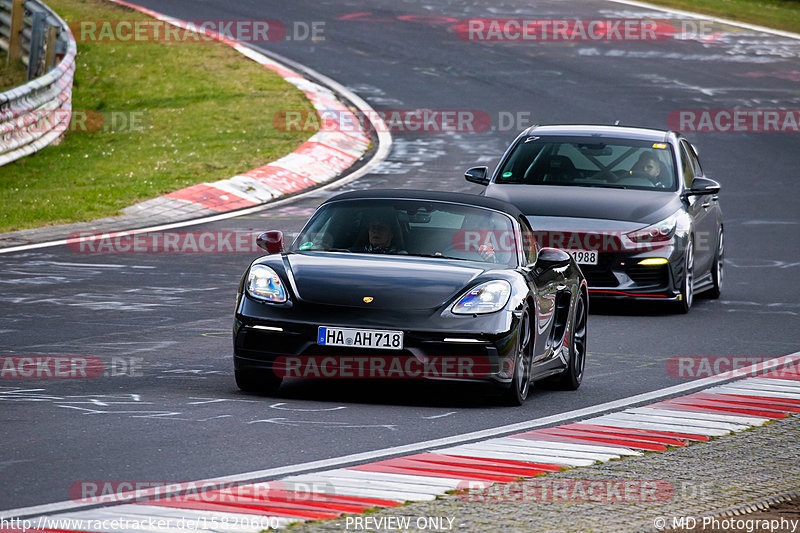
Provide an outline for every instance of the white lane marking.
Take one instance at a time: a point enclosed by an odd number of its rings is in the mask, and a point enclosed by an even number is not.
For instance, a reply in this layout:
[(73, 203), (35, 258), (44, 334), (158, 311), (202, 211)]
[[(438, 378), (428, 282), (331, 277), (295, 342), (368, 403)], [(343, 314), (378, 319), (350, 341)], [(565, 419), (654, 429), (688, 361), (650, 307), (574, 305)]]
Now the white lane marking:
[(363, 485), (355, 486), (336, 485), (335, 487), (330, 485), (313, 486), (315, 494), (327, 494), (337, 496), (354, 496), (358, 497), (382, 499), (402, 503), (417, 498), (417, 501), (428, 501), (436, 499), (436, 496), (428, 494), (420, 495), (416, 493), (407, 493), (399, 491), (393, 491), (389, 492), (365, 487)]
[[(739, 387), (721, 387), (719, 388), (709, 389), (709, 392), (741, 396), (755, 396), (763, 398), (800, 399), (800, 394), (787, 392)], [(775, 409), (777, 408), (766, 405), (761, 406), (757, 405), (741, 405), (734, 408), (753, 410), (766, 409)]]
[(334, 495), (343, 495), (388, 500), (403, 503), (407, 501), (421, 502), (424, 501), (431, 501), (437, 499), (438, 494), (410, 492), (396, 488), (382, 488), (368, 487), (363, 484), (356, 483), (352, 484), (340, 483), (328, 492), (322, 492)]
[[(403, 483), (449, 489), (456, 488), (460, 485), (461, 480), (448, 477), (440, 477), (432, 474), (426, 475), (391, 473), (349, 469), (345, 469), (332, 470), (320, 473), (337, 478), (361, 480), (377, 480), (389, 482)], [(317, 474), (311, 474), (312, 477)]]
[[(215, 403), (234, 402), (254, 403), (258, 400), (235, 399), (223, 398), (215, 398), (193, 397), (189, 397), (190, 400), (197, 400), (199, 401), (188, 402), (187, 405), (199, 405)], [(199, 370), (194, 372), (204, 372)], [(170, 372), (169, 370), (164, 372)]]
[(585, 421), (587, 423), (611, 427), (621, 428), (662, 431), (674, 433), (707, 436), (722, 436), (730, 434), (732, 431), (724, 430), (697, 428), (696, 427), (690, 428), (674, 424), (659, 423), (653, 422), (646, 422), (639, 420), (634, 420), (624, 419), (609, 415), (592, 419)]
[(450, 412), (438, 415), (426, 416), (420, 418), (430, 420), (434, 419), (446, 417), (456, 413), (456, 411), (452, 411)]
[(536, 439), (524, 438), (506, 437), (508, 438), (496, 439), (492, 442), (505, 442), (522, 446), (529, 445), (527, 446), (542, 448), (593, 452), (617, 455), (629, 455), (633, 456), (642, 455), (642, 453), (626, 447), (603, 444), (594, 445), (592, 444), (582, 444), (561, 442), (557, 443), (553, 441)]
[[(577, 466), (590, 466), (596, 463), (594, 460), (559, 457), (557, 458), (549, 455), (528, 453), (524, 453), (517, 451), (511, 452), (485, 448), (475, 448), (464, 446), (459, 446), (440, 450), (436, 450), (436, 452), (448, 455), (453, 455), (461, 457), (512, 460), (551, 465), (576, 467)], [(535, 465), (530, 467), (535, 469)]]
[(292, 411), (299, 412), (311, 412), (334, 411), (348, 408), (345, 406), (340, 406), (329, 408), (314, 408), (308, 409), (300, 408), (282, 407), (288, 404), (284, 402), (278, 402), (280, 403), (275, 403), (269, 406), (270, 408), (278, 410)]
[(752, 24), (735, 21), (698, 13), (670, 8), (667, 8), (633, 0), (606, 0), (611, 2), (654, 10), (669, 13), (701, 19), (711, 20), (720, 23), (765, 33), (768, 33), (792, 39), (800, 39), (800, 34), (775, 29)]
[(346, 422), (324, 421), (313, 421), (291, 420), (284, 418), (273, 418), (269, 419), (263, 419), (250, 421), (248, 424), (261, 423), (270, 423), (279, 425), (294, 426), (298, 426), (303, 424), (312, 425), (317, 425), (335, 428), (383, 428), (393, 430), (397, 430), (396, 425), (392, 424), (355, 424)]
[(321, 483), (329, 483), (336, 487), (343, 485), (372, 488), (382, 490), (398, 489), (404, 492), (426, 494), (441, 494), (448, 490), (456, 488), (463, 480), (452, 478), (447, 480), (453, 483), (444, 484), (440, 482), (443, 478), (428, 478), (424, 476), (405, 476), (398, 474), (390, 474), (376, 475), (381, 473), (361, 471), (352, 471), (356, 475), (349, 476), (345, 473), (337, 470), (329, 473), (312, 474), (288, 478), (291, 482), (305, 481), (313, 486)]
[[(758, 371), (767, 371), (800, 361), (800, 351), (755, 364), (733, 372), (728, 371), (717, 375), (637, 395), (592, 406), (523, 422), (436, 439), (332, 458), (196, 481), (191, 483), (222, 483), (255, 481), (284, 475), (323, 469), (350, 464), (362, 463), (382, 458), (437, 448), (529, 430), (534, 428), (553, 425), (635, 405), (697, 389), (707, 388), (712, 385), (742, 378)], [(53, 503), (0, 511), (0, 518), (24, 517), (31, 515), (85, 507), (88, 505), (69, 500)], [(511, 454), (497, 453), (493, 455), (472, 455), (476, 457), (515, 459)], [(125, 501), (136, 494), (123, 493), (114, 497), (116, 501)], [(548, 458), (539, 456), (540, 460), (530, 460), (534, 462), (553, 464)], [(575, 466), (592, 465), (591, 460)], [(436, 453), (447, 453), (437, 449)], [(148, 494), (138, 494), (142, 497)]]
[(405, 494), (404, 500), (414, 500), (407, 495), (430, 496), (434, 496), (442, 494), (451, 488), (443, 486), (435, 486), (419, 484), (414, 484), (406, 481), (372, 480), (364, 478), (346, 478), (338, 476), (307, 475), (289, 478), (292, 481), (304, 481), (314, 486), (318, 486), (323, 483), (328, 484), (335, 487), (337, 494), (339, 488), (349, 487), (350, 488), (363, 488), (379, 492), (390, 495), (389, 498), (397, 500), (400, 496), (391, 496), (392, 491), (397, 491)]
[(551, 447), (523, 446), (514, 442), (510, 442), (493, 440), (485, 442), (460, 446), (459, 449), (464, 450), (491, 450), (523, 454), (532, 454), (549, 457), (553, 461), (557, 461), (562, 459), (584, 459), (596, 461), (602, 461), (621, 458), (619, 454), (593, 453), (580, 451), (566, 450)]
[(748, 390), (753, 391), (753, 395), (756, 396), (763, 392), (776, 393), (781, 393), (794, 396), (800, 395), (800, 389), (775, 385), (757, 383), (743, 382), (737, 382), (718, 387), (712, 390), (724, 390), (731, 389)]
[(756, 417), (748, 415), (730, 415), (718, 414), (710, 412), (702, 412), (687, 410), (670, 408), (668, 404), (658, 407), (652, 406), (629, 409), (624, 412), (648, 414), (663, 416), (672, 416), (702, 420), (727, 422), (750, 426), (760, 426), (767, 422), (769, 419), (761, 417)]
[(736, 384), (739, 385), (756, 388), (757, 387), (766, 390), (774, 390), (788, 392), (800, 392), (800, 381), (772, 379), (767, 378), (763, 379), (752, 378)]
[(651, 414), (631, 413), (627, 411), (612, 414), (616, 419), (623, 420), (640, 421), (659, 423), (670, 424), (689, 429), (697, 428), (706, 429), (717, 429), (733, 431), (740, 431), (749, 428), (749, 425), (736, 424), (728, 422), (711, 421), (694, 419), (685, 417), (670, 416), (658, 414), (653, 415)]

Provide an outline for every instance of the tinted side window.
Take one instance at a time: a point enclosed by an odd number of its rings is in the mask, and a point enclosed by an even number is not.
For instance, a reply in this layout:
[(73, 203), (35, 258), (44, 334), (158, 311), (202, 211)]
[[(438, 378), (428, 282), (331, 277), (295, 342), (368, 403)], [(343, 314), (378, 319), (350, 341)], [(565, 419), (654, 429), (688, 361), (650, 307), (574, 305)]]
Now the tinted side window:
[(525, 259), (525, 264), (530, 264), (535, 262), (538, 254), (538, 250), (534, 233), (532, 231), (528, 225), (527, 220), (521, 217), (519, 221), (522, 232), (521, 238), (523, 250), (523, 255)]
[(698, 156), (693, 147), (689, 142), (683, 141), (683, 145), (684, 144), (690, 159), (693, 165), (695, 176), (702, 176), (703, 173)]
[[(691, 185), (692, 179), (697, 176), (702, 176), (703, 173), (697, 156), (692, 146), (686, 141), (682, 139), (681, 146), (682, 162), (684, 169), (685, 178), (687, 187)], [(687, 165), (691, 168), (691, 179), (687, 177), (688, 175), (686, 171)]]
[(681, 164), (683, 172), (684, 183), (687, 188), (690, 187), (695, 175), (695, 168), (687, 149), (686, 143), (682, 140), (681, 145)]

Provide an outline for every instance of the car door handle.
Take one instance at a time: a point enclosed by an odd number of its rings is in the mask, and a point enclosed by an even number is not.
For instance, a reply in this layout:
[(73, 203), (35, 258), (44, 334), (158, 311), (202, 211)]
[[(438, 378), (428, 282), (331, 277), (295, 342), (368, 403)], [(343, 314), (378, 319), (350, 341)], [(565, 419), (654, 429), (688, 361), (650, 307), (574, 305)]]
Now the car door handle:
[(710, 202), (706, 202), (702, 204), (702, 206), (704, 209), (708, 209), (710, 205)]
[(559, 291), (563, 291), (567, 289), (567, 285), (563, 284), (558, 284), (556, 287), (557, 290)]

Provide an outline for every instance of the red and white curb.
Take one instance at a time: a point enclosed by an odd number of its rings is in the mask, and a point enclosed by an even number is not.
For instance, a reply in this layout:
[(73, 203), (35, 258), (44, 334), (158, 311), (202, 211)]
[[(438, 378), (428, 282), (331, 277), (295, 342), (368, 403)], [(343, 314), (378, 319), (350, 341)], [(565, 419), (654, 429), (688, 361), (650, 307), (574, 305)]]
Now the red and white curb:
[[(291, 154), (266, 165), (223, 180), (194, 185), (127, 208), (126, 213), (141, 213), (158, 205), (158, 200), (169, 199), (215, 212), (225, 212), (259, 205), (287, 194), (295, 193), (331, 181), (356, 162), (368, 149), (370, 142), (369, 134), (359, 126), (343, 130), (331, 124), (326, 130), (315, 134)], [(236, 41), (206, 30), (205, 34), (231, 46), (240, 53), (275, 72), (302, 91), (319, 113), (329, 113), (341, 118), (340, 124), (361, 125), (355, 113), (340, 101), (334, 92), (302, 76), (293, 70), (270, 58)], [(200, 31), (196, 26), (122, 0), (111, 0), (118, 4), (135, 9), (157, 19), (182, 28)], [(376, 131), (386, 131), (380, 125), (376, 125)], [(379, 120), (374, 112), (366, 115)]]
[[(614, 459), (641, 455), (741, 431), (800, 412), (800, 353), (778, 359), (779, 364), (758, 368), (759, 372), (771, 367), (769, 373), (728, 382), (689, 394), (569, 423), (476, 442), (428, 450), (410, 455), (307, 474), (289, 476), (275, 481), (237, 485), (233, 487), (155, 500), (39, 516), (27, 519), (37, 531), (114, 531), (98, 525), (113, 520), (137, 521), (136, 532), (164, 532), (164, 524), (192, 520), (195, 530), (257, 532), (269, 523), (271, 527), (280, 527), (290, 522), (339, 517), (344, 514), (359, 513), (371, 507), (393, 507), (409, 501), (428, 501), (457, 488), (479, 489), (577, 466), (587, 467)], [(161, 525), (149, 527), (147, 520), (162, 520)], [(262, 520), (260, 527), (250, 525), (255, 517)], [(80, 528), (66, 528), (63, 524), (85, 524)]]

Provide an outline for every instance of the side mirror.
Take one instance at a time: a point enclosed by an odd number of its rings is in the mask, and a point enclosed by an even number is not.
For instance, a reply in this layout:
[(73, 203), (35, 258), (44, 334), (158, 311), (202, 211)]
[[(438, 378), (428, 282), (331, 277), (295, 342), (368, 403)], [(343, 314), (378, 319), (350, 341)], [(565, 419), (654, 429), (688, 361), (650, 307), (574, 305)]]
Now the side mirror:
[(284, 247), (284, 239), (282, 231), (273, 230), (260, 234), (257, 238), (257, 245), (269, 254), (274, 254), (282, 252)]
[(554, 268), (564, 267), (570, 264), (571, 256), (563, 250), (549, 247), (544, 247), (538, 253), (534, 268), (542, 272)]
[(464, 176), (467, 181), (475, 183), (482, 185), (488, 185), (489, 181), (489, 171), (488, 167), (484, 166), (478, 167), (473, 167), (467, 170)]
[(710, 194), (718, 194), (721, 188), (720, 184), (717, 182), (708, 178), (702, 177), (697, 177), (692, 181), (691, 188), (685, 192), (685, 196), (694, 196)]

